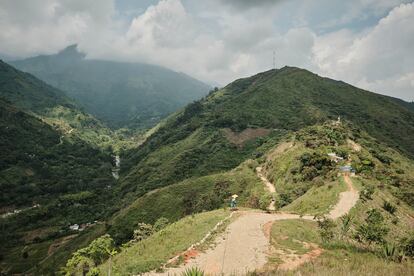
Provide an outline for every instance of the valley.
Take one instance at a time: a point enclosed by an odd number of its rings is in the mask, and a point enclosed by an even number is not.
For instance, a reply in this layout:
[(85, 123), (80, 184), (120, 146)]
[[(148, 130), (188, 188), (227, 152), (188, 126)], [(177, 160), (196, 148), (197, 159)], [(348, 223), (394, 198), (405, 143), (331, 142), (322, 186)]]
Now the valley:
[[(108, 272), (119, 275), (185, 273), (190, 270), (202, 270), (207, 274), (288, 274), (292, 271), (308, 275), (311, 264), (323, 266), (324, 273), (336, 273), (341, 265), (324, 267), (323, 262), (334, 263), (345, 255), (354, 261), (346, 270), (356, 274), (364, 272), (362, 258), (368, 266), (387, 266), (383, 273), (410, 272), (414, 266), (410, 256), (411, 234), (414, 223), (413, 199), (414, 167), (411, 139), (414, 135), (414, 112), (396, 99), (371, 93), (343, 83), (321, 77), (303, 69), (288, 67), (268, 71), (230, 83), (175, 111), (157, 123), (137, 128), (125, 125), (121, 128), (113, 128), (86, 112), (64, 92), (4, 63), (0, 63), (1, 148), (7, 158), (2, 157), (0, 171), (2, 198), (1, 210), (6, 210), (1, 219), (2, 247), (1, 270), (4, 274), (23, 273), (38, 275), (81, 275), (86, 269), (90, 275), (103, 275)], [(233, 194), (237, 194), (237, 210), (229, 210), (228, 205)], [(393, 253), (382, 252), (395, 246)], [(374, 216), (381, 224), (370, 219)]]

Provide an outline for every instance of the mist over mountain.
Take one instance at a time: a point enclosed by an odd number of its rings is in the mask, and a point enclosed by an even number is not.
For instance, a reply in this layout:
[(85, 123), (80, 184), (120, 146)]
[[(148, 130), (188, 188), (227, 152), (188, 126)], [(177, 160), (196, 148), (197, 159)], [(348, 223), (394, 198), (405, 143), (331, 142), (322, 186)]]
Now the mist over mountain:
[(148, 64), (117, 62), (85, 59), (85, 55), (79, 52), (76, 45), (72, 45), (54, 55), (40, 56), (11, 62), (11, 64), (24, 71), (32, 74), (46, 82), (64, 91), (81, 105), (87, 111), (112, 127), (117, 128), (128, 126), (136, 128), (143, 128), (153, 126), (162, 118), (182, 107), (186, 104), (198, 99), (207, 93), (211, 87), (182, 73), (178, 73), (168, 69)]

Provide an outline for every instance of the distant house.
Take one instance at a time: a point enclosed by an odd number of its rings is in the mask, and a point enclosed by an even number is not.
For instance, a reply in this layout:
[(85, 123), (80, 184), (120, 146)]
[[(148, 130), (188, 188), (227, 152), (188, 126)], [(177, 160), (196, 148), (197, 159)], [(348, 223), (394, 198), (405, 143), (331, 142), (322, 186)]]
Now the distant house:
[(343, 166), (341, 166), (340, 169), (342, 172), (349, 172), (354, 171), (352, 167), (353, 166), (347, 165)]
[(74, 224), (69, 226), (70, 230), (73, 230), (78, 231), (79, 229), (79, 225), (78, 224)]
[(335, 153), (328, 153), (328, 155), (332, 161), (333, 161), (337, 163), (340, 161), (344, 160), (345, 159), (339, 156)]

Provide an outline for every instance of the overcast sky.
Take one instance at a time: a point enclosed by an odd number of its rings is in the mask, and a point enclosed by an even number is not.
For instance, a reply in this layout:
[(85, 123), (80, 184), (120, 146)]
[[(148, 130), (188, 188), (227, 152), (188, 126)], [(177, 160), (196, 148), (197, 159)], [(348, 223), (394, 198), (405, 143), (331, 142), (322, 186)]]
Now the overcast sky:
[(414, 101), (414, 1), (388, 0), (212, 0), (205, 1), (187, 0), (36, 0), (0, 0), (0, 56), (9, 59), (55, 53), (70, 44), (77, 43), (80, 50), (86, 53), (88, 58), (98, 58), (123, 61), (135, 61), (162, 65), (177, 71), (181, 71), (208, 83), (226, 84), (237, 78), (251, 75), (272, 68), (272, 52), (276, 50), (276, 67), (287, 65), (302, 67), (324, 76), (342, 80), (368, 90), (401, 98), (410, 101)]

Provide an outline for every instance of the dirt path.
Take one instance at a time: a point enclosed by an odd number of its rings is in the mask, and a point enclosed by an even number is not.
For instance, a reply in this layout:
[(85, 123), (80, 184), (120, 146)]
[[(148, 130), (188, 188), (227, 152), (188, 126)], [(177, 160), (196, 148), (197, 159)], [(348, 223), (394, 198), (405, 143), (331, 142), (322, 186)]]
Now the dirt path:
[[(262, 268), (267, 263), (267, 259), (269, 247), (269, 240), (266, 236), (263, 229), (265, 224), (271, 221), (290, 219), (300, 219), (299, 215), (283, 213), (274, 214), (270, 214), (258, 212), (240, 212), (241, 216), (228, 227), (223, 235), (216, 239), (214, 248), (211, 248), (195, 257), (194, 259), (190, 259), (186, 264), (178, 268), (172, 268), (163, 273), (153, 273), (149, 275), (181, 275), (187, 268), (196, 267), (200, 268), (208, 275), (245, 275), (247, 272)], [(313, 220), (313, 216), (304, 216), (303, 219)]]
[[(300, 216), (295, 214), (283, 213), (276, 213), (270, 214), (252, 211), (242, 211), (239, 218), (229, 225), (224, 234), (220, 235), (214, 242), (215, 246), (201, 253), (192, 251), (188, 254), (184, 253), (186, 256), (191, 255), (192, 257), (183, 265), (177, 268), (169, 268), (165, 273), (157, 273), (153, 272), (145, 275), (179, 275), (187, 269), (193, 267), (197, 267), (201, 269), (208, 275), (245, 275), (247, 272), (256, 270), (260, 271), (266, 265), (268, 256), (271, 248), (269, 236), (272, 223), (277, 220), (296, 219), (314, 220), (314, 216)], [(354, 189), (351, 179), (346, 174), (344, 178), (348, 187), (348, 191), (341, 193), (339, 202), (329, 214), (329, 217), (333, 219), (338, 218), (349, 211), (355, 205), (358, 198), (358, 192)], [(302, 255), (298, 255), (284, 259), (279, 268), (288, 270), (293, 269), (319, 256), (323, 251), (315, 244), (311, 251)], [(275, 188), (261, 173), (261, 168), (257, 168), (257, 172), (259, 176), (269, 189), (275, 192)]]
[(328, 215), (328, 217), (332, 219), (336, 219), (344, 215), (349, 212), (350, 209), (355, 205), (359, 198), (359, 192), (353, 187), (352, 180), (351, 180), (349, 175), (348, 174), (344, 174), (344, 180), (347, 185), (347, 191), (340, 193), (340, 197), (338, 202)]
[[(260, 178), (265, 185), (269, 192), (272, 194), (276, 193), (276, 191), (275, 187), (265, 176), (262, 171), (262, 167), (258, 166), (256, 169), (257, 176)], [(275, 209), (275, 201), (272, 197), (272, 200), (269, 205), (268, 208), (268, 210), (274, 211)]]

